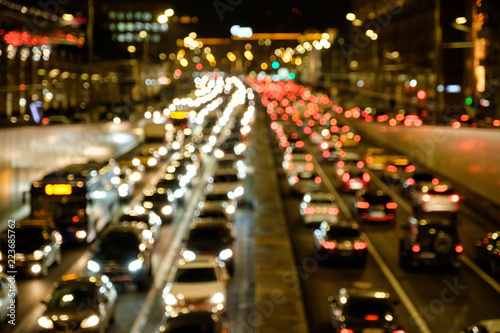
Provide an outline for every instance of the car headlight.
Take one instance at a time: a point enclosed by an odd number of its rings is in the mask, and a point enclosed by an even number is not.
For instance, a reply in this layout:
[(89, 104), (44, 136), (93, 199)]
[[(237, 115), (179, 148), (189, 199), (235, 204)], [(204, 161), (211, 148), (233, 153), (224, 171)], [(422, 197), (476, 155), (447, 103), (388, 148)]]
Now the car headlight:
[(211, 297), (210, 302), (216, 304), (218, 304), (224, 302), (224, 294), (220, 292), (218, 292)]
[(128, 270), (133, 272), (138, 270), (142, 268), (143, 266), (143, 260), (139, 259), (137, 259), (133, 261), (128, 265)]
[(226, 207), (225, 210), (227, 214), (234, 214), (235, 212), (235, 207), (232, 205), (230, 205)]
[(233, 253), (231, 249), (223, 249), (219, 254), (219, 258), (222, 260), (226, 260), (232, 257)]
[(235, 197), (239, 197), (243, 195), (244, 193), (244, 188), (241, 186), (237, 187), (234, 191), (234, 193)]
[(129, 185), (127, 184), (121, 184), (118, 188), (118, 192), (120, 197), (126, 197), (128, 195), (129, 191)]
[(193, 251), (189, 250), (184, 250), (182, 254), (183, 258), (187, 261), (192, 261), (196, 259), (196, 255)]
[(83, 328), (89, 328), (97, 326), (100, 322), (100, 320), (98, 316), (94, 314), (86, 318), (81, 322), (80, 327)]
[(162, 214), (167, 215), (171, 215), (173, 211), (173, 209), (171, 205), (168, 205), (164, 206), (161, 210)]
[(174, 294), (168, 293), (164, 298), (165, 303), (168, 305), (176, 305), (178, 302), (177, 298), (173, 295)]
[(54, 327), (53, 322), (50, 318), (46, 316), (43, 316), (38, 319), (38, 325), (43, 328), (46, 329), (53, 329)]
[(182, 145), (178, 142), (176, 141), (172, 143), (172, 149), (177, 150), (179, 150), (181, 146)]
[(87, 269), (91, 271), (92, 272), (96, 273), (100, 271), (100, 265), (96, 262), (93, 260), (89, 260), (87, 264)]
[(143, 203), (143, 207), (147, 209), (152, 209), (153, 207), (153, 203), (150, 201), (144, 201)]
[(33, 256), (34, 260), (39, 260), (43, 259), (44, 253), (43, 255), (43, 251), (39, 250), (37, 250), (33, 252)]
[(152, 167), (156, 165), (157, 163), (157, 162), (156, 158), (152, 157), (150, 158), (149, 158), (147, 162), (148, 166)]
[(138, 166), (141, 164), (139, 159), (138, 158), (134, 158), (132, 161), (132, 164), (137, 167)]

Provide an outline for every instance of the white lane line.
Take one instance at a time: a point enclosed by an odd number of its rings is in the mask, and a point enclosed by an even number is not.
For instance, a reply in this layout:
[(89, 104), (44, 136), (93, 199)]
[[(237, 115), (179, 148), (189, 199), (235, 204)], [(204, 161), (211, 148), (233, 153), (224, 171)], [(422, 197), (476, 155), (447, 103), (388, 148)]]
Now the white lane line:
[(486, 282), (494, 289), (499, 293), (500, 293), (500, 285), (498, 282), (485, 272), (466, 256), (464, 254), (463, 256), (463, 262), (476, 273)]
[[(431, 331), (424, 320), (399, 282), (373, 245), (366, 234), (364, 232), (362, 236), (367, 245), (368, 250), (370, 254), (374, 259), (390, 284), (393, 288), (401, 301), (418, 327), (421, 333), (431, 333)], [(336, 196), (338, 205), (343, 211), (344, 215), (348, 218), (352, 218), (352, 215), (344, 201), (337, 192), (330, 179), (326, 174), (321, 166), (313, 156), (313, 161), (316, 166), (316, 170), (321, 176), (326, 187)]]
[(364, 171), (369, 173), (372, 181), (378, 186), (385, 192), (389, 194), (398, 204), (398, 205), (406, 211), (411, 214), (413, 213), (413, 208), (398, 194), (387, 185), (381, 180), (369, 169), (365, 167), (364, 166)]

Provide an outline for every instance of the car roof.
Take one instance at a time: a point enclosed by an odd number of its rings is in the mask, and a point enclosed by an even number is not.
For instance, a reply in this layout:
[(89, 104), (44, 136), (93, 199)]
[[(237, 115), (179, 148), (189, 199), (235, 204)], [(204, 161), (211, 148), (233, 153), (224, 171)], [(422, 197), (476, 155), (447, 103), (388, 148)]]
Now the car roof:
[(330, 199), (334, 201), (335, 201), (335, 197), (332, 193), (328, 192), (309, 192), (304, 195), (304, 196), (309, 195), (311, 199), (311, 200), (318, 199)]
[(184, 260), (186, 259), (179, 259), (177, 263), (177, 267), (178, 269), (183, 268), (181, 269), (200, 268), (214, 268), (220, 265), (216, 256), (204, 255), (197, 255), (195, 260), (190, 261)]
[(382, 289), (372, 289), (350, 288), (341, 288), (339, 292), (339, 295), (344, 295), (349, 297), (350, 298), (362, 298), (383, 299), (390, 299), (390, 294), (386, 291)]

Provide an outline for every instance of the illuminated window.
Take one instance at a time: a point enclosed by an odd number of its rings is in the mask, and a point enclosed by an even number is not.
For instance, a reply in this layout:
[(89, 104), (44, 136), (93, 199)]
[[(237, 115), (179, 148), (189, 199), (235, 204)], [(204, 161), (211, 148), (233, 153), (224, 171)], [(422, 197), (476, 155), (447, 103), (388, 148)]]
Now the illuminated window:
[(136, 31), (140, 31), (144, 30), (144, 24), (141, 22), (136, 22), (135, 25), (135, 29)]
[(139, 34), (135, 34), (135, 41), (138, 42), (142, 42), (143, 39), (141, 38)]
[(110, 11), (108, 14), (109, 21), (110, 20), (115, 20), (116, 18), (116, 12), (114, 11)]
[(127, 33), (125, 36), (125, 40), (130, 43), (133, 42), (133, 37), (135, 36), (131, 33)]
[(125, 42), (125, 34), (118, 34), (117, 37), (118, 42)]
[(111, 31), (115, 31), (116, 29), (116, 23), (110, 23), (109, 26), (109, 30)]
[(120, 21), (124, 20), (125, 19), (125, 15), (124, 12), (118, 12), (116, 15), (116, 19)]
[(166, 22), (165, 24), (161, 24), (160, 26), (160, 30), (163, 32), (169, 31), (168, 30), (168, 25)]
[(125, 31), (126, 27), (126, 24), (123, 22), (119, 22), (117, 25), (117, 30), (122, 32)]
[(132, 12), (127, 12), (126, 16), (127, 20), (132, 21), (134, 18), (134, 16)]
[(135, 12), (134, 15), (135, 20), (142, 20), (142, 12)]
[(126, 25), (126, 30), (129, 31), (133, 31), (135, 30), (135, 26), (133, 22), (128, 22)]
[(155, 33), (152, 37), (152, 41), (156, 43), (160, 42), (161, 39), (160, 35), (156, 34)]
[(146, 21), (151, 21), (152, 19), (152, 17), (151, 13), (147, 12), (144, 12), (143, 15), (143, 20)]

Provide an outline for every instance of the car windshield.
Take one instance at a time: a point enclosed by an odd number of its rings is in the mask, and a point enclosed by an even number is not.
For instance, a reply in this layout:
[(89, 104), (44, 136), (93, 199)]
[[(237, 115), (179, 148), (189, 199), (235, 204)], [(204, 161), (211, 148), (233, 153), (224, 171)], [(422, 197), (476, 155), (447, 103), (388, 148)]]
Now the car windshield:
[(229, 232), (226, 228), (219, 226), (215, 227), (204, 227), (196, 228), (192, 229), (189, 235), (189, 241), (216, 241), (221, 239), (225, 237), (229, 237)]
[(236, 182), (239, 180), (237, 176), (238, 175), (230, 174), (224, 174), (222, 175), (217, 175), (213, 177), (213, 182), (216, 183), (235, 182)]
[(216, 333), (212, 324), (208, 323), (191, 323), (187, 322), (189, 323), (183, 323), (168, 325), (165, 331), (163, 332), (168, 333)]
[(324, 203), (326, 204), (330, 204), (334, 201), (333, 200), (326, 198), (312, 198), (310, 201), (311, 204), (320, 204)]
[(162, 203), (167, 203), (168, 201), (167, 197), (165, 194), (161, 194), (157, 192), (156, 191), (153, 195), (144, 197), (144, 201), (149, 201), (155, 203), (161, 204)]
[(210, 194), (206, 196), (205, 200), (208, 201), (217, 201), (228, 200), (228, 197), (226, 193), (222, 193), (220, 194)]
[(17, 228), (16, 231), (16, 244), (16, 252), (21, 253), (26, 253), (33, 252), (41, 248), (45, 243), (49, 236), (48, 232), (37, 228)]
[(361, 318), (365, 319), (369, 316), (371, 316), (371, 320), (381, 320), (392, 321), (394, 317), (394, 314), (391, 306), (384, 300), (380, 300), (373, 298), (351, 298), (345, 312), (346, 316), (356, 318)]
[(129, 232), (110, 232), (103, 238), (98, 248), (98, 253), (102, 253), (108, 255), (118, 255), (122, 254), (125, 255), (134, 254), (139, 251), (139, 241), (138, 237), (134, 234)]
[(88, 285), (82, 284), (84, 285), (72, 286), (65, 286), (63, 285), (57, 288), (56, 289), (48, 305), (52, 308), (80, 308), (92, 305), (96, 303), (96, 291), (95, 287), (89, 284)]
[(360, 237), (359, 229), (355, 229), (350, 227), (346, 227), (330, 226), (330, 228), (328, 231), (328, 236), (330, 239), (345, 238), (355, 238)]
[(213, 282), (217, 280), (214, 268), (181, 268), (177, 270), (174, 281), (180, 283), (187, 283), (208, 282)]
[(412, 178), (416, 181), (423, 182), (430, 182), (435, 178), (432, 174), (424, 173), (415, 173)]
[(199, 212), (196, 214), (196, 217), (203, 218), (226, 218), (226, 217), (225, 213), (221, 210), (212, 210), (206, 211), (208, 210), (204, 210)]
[(391, 201), (391, 197), (387, 195), (365, 194), (365, 200), (368, 202), (376, 204), (382, 203), (384, 204), (390, 201)]

